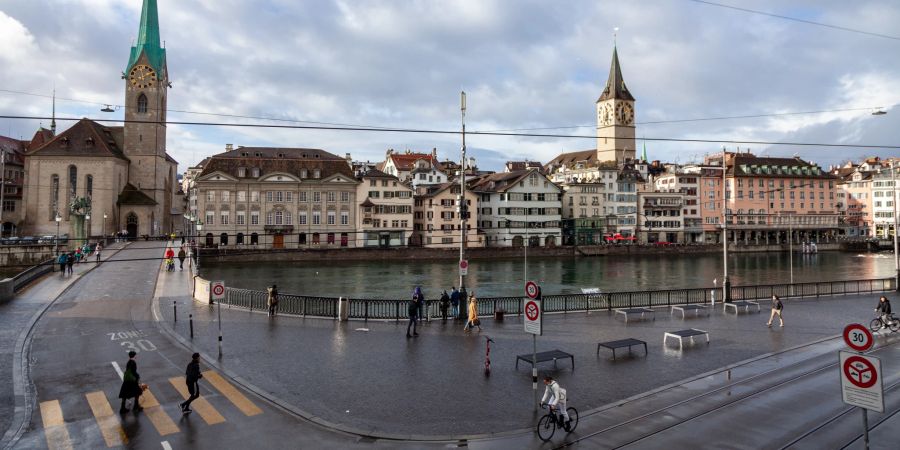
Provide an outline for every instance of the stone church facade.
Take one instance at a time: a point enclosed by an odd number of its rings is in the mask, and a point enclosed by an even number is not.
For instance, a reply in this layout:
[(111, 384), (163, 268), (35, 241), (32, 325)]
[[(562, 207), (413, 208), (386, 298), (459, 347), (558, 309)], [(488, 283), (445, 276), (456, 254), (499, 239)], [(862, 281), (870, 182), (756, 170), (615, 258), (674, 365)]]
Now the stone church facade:
[(95, 236), (126, 230), (131, 236), (154, 235), (172, 232), (179, 221), (173, 220), (180, 211), (175, 211), (176, 176), (177, 162), (166, 153), (166, 116), (167, 90), (170, 86), (166, 62), (166, 54), (160, 43), (157, 5), (155, 0), (144, 0), (139, 33), (122, 76), (125, 82), (125, 126), (106, 126), (88, 119), (83, 119), (40, 146), (26, 152), (25, 189), (25, 233), (36, 235), (51, 235), (57, 232), (57, 215), (59, 219), (59, 233), (74, 236), (79, 222), (69, 213), (69, 206), (75, 198), (88, 198), (91, 203), (90, 219), (84, 221), (86, 235)]

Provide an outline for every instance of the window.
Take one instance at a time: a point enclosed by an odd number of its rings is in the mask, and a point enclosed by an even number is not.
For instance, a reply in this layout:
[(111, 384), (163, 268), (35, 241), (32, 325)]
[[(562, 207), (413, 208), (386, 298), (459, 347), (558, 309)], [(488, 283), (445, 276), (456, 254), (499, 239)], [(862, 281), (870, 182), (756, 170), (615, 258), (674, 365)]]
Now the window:
[(244, 234), (242, 233), (237, 233), (236, 238), (236, 245), (240, 245), (244, 244)]
[(230, 202), (230, 191), (222, 191), (222, 202)]
[(59, 176), (54, 174), (51, 177), (50, 208), (50, 221), (55, 220), (56, 215), (59, 211), (58, 205), (59, 195)]
[(220, 224), (223, 225), (228, 225), (229, 223), (229, 212), (227, 211), (222, 211), (220, 215)]
[(252, 233), (251, 236), (250, 244), (253, 245), (257, 245), (258, 243), (258, 234), (256, 233)]
[(328, 191), (327, 194), (327, 202), (335, 202), (336, 200), (336, 193), (333, 191)]
[(274, 225), (274, 214), (271, 212), (270, 212), (266, 214), (266, 225), (269, 226)]
[(251, 225), (259, 225), (259, 212), (257, 211), (252, 211), (251, 214)]
[(315, 191), (317, 192), (313, 192), (313, 202), (317, 202), (315, 203), (321, 202), (321, 192)]
[(15, 201), (13, 200), (4, 200), (2, 206), (2, 210), (6, 212), (14, 212), (15, 210)]
[(284, 215), (283, 211), (275, 211), (274, 216), (275, 220), (274, 224), (277, 225), (283, 225), (284, 223)]
[(259, 168), (253, 168), (252, 167), (251, 172), (252, 177), (257, 178), (260, 176), (260, 172)]
[(237, 176), (241, 178), (246, 177), (246, 168), (239, 168), (237, 174)]
[(318, 169), (314, 169), (313, 172), (313, 178), (316, 179), (320, 178), (320, 170)]
[(206, 215), (206, 221), (205, 225), (213, 225), (214, 223), (214, 212), (207, 212)]
[(276, 191), (275, 194), (275, 202), (279, 202), (280, 203), (284, 202), (284, 195), (283, 191)]
[(322, 214), (318, 211), (314, 211), (313, 214), (313, 220), (312, 224), (315, 225), (320, 225), (321, 221), (320, 217), (321, 215)]
[(349, 202), (350, 200), (350, 193), (348, 192), (341, 192), (341, 202)]
[(206, 200), (207, 202), (211, 202), (215, 201), (215, 191), (209, 190), (211, 191), (207, 191)]
[(299, 197), (298, 201), (301, 202), (307, 202), (307, 192), (305, 191), (300, 191), (298, 197)]
[(250, 201), (253, 202), (259, 202), (260, 198), (260, 194), (259, 191), (251, 191), (250, 194)]
[(266, 202), (273, 202), (274, 198), (274, 193), (271, 191), (267, 191), (266, 194)]
[(327, 214), (327, 224), (330, 225), (335, 225), (335, 212), (333, 211), (328, 211)]
[(328, 233), (327, 236), (327, 244), (334, 244), (335, 242), (335, 234), (333, 233)]
[(285, 202), (293, 202), (293, 193), (292, 191), (289, 191), (285, 192)]
[(287, 225), (293, 225), (293, 222), (292, 213), (288, 211), (285, 211), (284, 218), (284, 224)]
[(348, 225), (349, 223), (349, 213), (345, 211), (342, 211), (341, 214), (341, 225)]
[(147, 113), (148, 107), (148, 100), (145, 94), (141, 93), (138, 98), (137, 103), (138, 114), (139, 113)]
[(88, 198), (92, 198), (93, 182), (93, 176), (91, 175), (87, 175), (86, 178), (86, 197)]
[(239, 202), (245, 202), (246, 200), (246, 191), (237, 191), (236, 196), (236, 201)]
[[(236, 225), (245, 225), (245, 212), (243, 211), (238, 211), (236, 214)], [(243, 243), (241, 242), (243, 241), (239, 242), (237, 243)]]
[(300, 173), (300, 177), (305, 179), (306, 177), (307, 179), (308, 175), (307, 169), (301, 169)]
[(305, 211), (301, 211), (300, 213), (299, 211), (299, 225), (306, 225), (307, 223), (307, 214)]

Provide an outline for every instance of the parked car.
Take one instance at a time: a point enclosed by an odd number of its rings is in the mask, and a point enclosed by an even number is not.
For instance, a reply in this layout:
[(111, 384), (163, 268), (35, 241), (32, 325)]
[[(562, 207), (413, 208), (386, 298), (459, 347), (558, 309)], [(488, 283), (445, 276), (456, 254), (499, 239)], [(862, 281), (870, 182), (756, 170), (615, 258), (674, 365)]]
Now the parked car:
[(13, 236), (2, 239), (2, 244), (5, 245), (18, 245), (20, 240), (21, 239), (17, 236)]
[(52, 235), (46, 235), (40, 237), (37, 242), (39, 244), (53, 244), (56, 238), (56, 236)]
[(37, 243), (37, 239), (33, 236), (25, 236), (20, 239), (19, 242), (20, 245), (33, 245)]

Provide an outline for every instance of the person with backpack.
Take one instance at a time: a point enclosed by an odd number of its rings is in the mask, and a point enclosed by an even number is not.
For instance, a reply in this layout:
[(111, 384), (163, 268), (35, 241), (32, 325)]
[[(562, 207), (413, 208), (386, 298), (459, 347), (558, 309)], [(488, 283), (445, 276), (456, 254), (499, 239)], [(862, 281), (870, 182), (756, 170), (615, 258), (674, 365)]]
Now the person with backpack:
[(780, 322), (780, 327), (784, 326), (783, 318), (782, 316), (783, 304), (780, 299), (777, 295), (772, 295), (772, 306), (770, 318), (766, 326), (771, 327), (773, 321), (776, 315), (777, 315)]
[(73, 275), (73, 267), (76, 260), (75, 255), (72, 251), (67, 254), (66, 265), (67, 272), (69, 275)]
[(199, 353), (193, 353), (191, 362), (187, 365), (185, 377), (185, 380), (189, 394), (189, 398), (180, 404), (183, 414), (187, 414), (191, 413), (190, 404), (200, 396), (199, 391), (199, 379), (204, 378), (199, 367)]
[(567, 396), (566, 390), (560, 386), (558, 382), (553, 379), (551, 375), (546, 375), (543, 380), (545, 385), (545, 392), (541, 400), (541, 405), (548, 405), (562, 415), (564, 422), (560, 425), (568, 432), (571, 421), (566, 410)]
[(448, 311), (450, 304), (450, 298), (446, 290), (444, 290), (441, 296), (439, 301), (439, 305), (443, 322), (446, 322), (448, 317)]
[[(419, 306), (418, 301), (415, 294), (408, 304), (408, 316), (409, 320), (406, 333), (406, 337), (410, 338), (414, 336), (418, 336), (417, 329), (417, 325)], [(413, 333), (411, 336), (410, 332), (410, 327), (412, 327)]]

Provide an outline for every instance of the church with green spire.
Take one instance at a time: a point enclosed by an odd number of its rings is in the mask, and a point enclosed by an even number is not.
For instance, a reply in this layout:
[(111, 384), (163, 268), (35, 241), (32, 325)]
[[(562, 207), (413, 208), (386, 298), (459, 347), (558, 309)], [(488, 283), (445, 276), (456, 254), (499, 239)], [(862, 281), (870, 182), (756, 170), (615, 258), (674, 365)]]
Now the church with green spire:
[(54, 234), (58, 225), (61, 233), (71, 236), (96, 236), (124, 231), (133, 236), (166, 234), (172, 232), (180, 214), (175, 202), (177, 162), (166, 152), (167, 135), (166, 116), (168, 91), (170, 85), (165, 48), (161, 43), (157, 0), (143, 0), (137, 38), (130, 49), (126, 66), (120, 77), (124, 80), (124, 126), (109, 126), (87, 119), (82, 120), (27, 152), (28, 175), (25, 188), (26, 208), (24, 223), (26, 233), (35, 235)]

